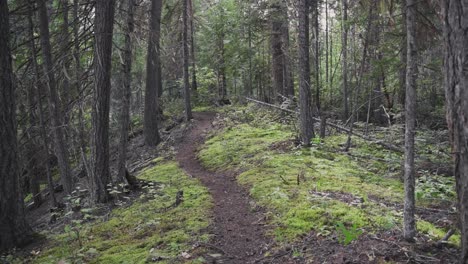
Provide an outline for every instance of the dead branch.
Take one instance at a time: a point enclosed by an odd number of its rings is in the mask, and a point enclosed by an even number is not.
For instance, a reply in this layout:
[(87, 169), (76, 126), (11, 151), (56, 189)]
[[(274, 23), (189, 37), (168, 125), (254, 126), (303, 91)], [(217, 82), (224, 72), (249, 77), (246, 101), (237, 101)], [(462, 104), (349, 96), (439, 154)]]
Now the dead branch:
[[(375, 144), (380, 146), (388, 150), (389, 150), (400, 153), (404, 153), (404, 150), (397, 146), (383, 142), (383, 141), (372, 138), (353, 131), (351, 134), (358, 137), (363, 139), (373, 144)], [(247, 100), (261, 105), (271, 107), (279, 110), (298, 115), (299, 113), (295, 111), (288, 109), (284, 109), (278, 106), (260, 101), (250, 98), (246, 97)], [(346, 133), (350, 133), (349, 129), (339, 125), (326, 121), (325, 124), (338, 130), (342, 131)], [(321, 122), (321, 119), (313, 117), (313, 121)]]

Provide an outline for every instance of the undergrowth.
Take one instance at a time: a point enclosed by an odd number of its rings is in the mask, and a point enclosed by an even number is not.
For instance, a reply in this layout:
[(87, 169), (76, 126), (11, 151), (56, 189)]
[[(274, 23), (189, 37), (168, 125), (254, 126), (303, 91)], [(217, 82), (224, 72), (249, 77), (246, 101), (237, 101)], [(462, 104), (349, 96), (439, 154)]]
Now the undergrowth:
[[(181, 170), (175, 162), (167, 162), (147, 169), (140, 173), (139, 178), (150, 182), (143, 193), (132, 205), (113, 210), (107, 219), (102, 219), (93, 223), (83, 224), (80, 228), (81, 241), (77, 241), (76, 237), (66, 233), (50, 237), (50, 247), (39, 255), (33, 262), (38, 263), (56, 263), (61, 260), (73, 263), (143, 263), (155, 261), (159, 263), (167, 263), (182, 262), (180, 256), (182, 252), (189, 251), (195, 242), (209, 240), (209, 235), (203, 232), (209, 224), (212, 204), (211, 198), (206, 188), (201, 185), (197, 180), (189, 177)], [(179, 191), (183, 191), (184, 201), (176, 207), (171, 207)], [(202, 260), (194, 260), (193, 263), (198, 263)]]
[[(239, 183), (250, 188), (250, 194), (259, 205), (267, 209), (267, 219), (274, 228), (272, 232), (278, 241), (286, 243), (296, 240), (314, 231), (317, 235), (326, 236), (337, 232), (337, 226), (342, 225), (341, 230), (355, 229), (358, 235), (361, 230), (369, 233), (398, 228), (402, 221), (401, 207), (396, 207), (403, 202), (403, 187), (400, 177), (402, 156), (357, 139), (353, 139), (354, 146), (349, 153), (342, 151), (347, 136), (338, 134), (321, 139), (314, 140), (311, 148), (304, 148), (295, 144), (296, 125), (292, 122), (273, 122), (279, 117), (260, 110), (253, 105), (239, 110), (227, 109), (223, 115), (224, 128), (217, 134), (211, 137), (200, 151), (199, 156), (204, 165), (211, 169), (233, 169), (242, 172), (238, 177)], [(446, 230), (424, 221), (420, 221), (418, 226), (421, 231), (436, 240), (442, 238)], [(418, 204), (424, 204), (428, 201), (423, 196), (419, 196)], [(460, 236), (453, 236), (449, 242), (456, 244)]]

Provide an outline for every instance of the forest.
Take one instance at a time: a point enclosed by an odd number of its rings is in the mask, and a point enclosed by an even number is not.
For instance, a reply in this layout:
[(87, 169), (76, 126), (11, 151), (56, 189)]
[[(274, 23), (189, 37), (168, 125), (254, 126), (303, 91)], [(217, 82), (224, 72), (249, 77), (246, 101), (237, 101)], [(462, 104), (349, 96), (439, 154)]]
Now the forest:
[(0, 0), (0, 263), (414, 263), (468, 263), (468, 0)]

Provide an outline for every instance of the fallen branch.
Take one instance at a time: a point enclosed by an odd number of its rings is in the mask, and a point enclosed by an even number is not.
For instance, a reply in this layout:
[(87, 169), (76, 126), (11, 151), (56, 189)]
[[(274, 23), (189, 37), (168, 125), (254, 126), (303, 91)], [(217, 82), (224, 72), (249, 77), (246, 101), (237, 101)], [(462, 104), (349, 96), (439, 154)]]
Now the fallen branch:
[[(358, 137), (363, 139), (371, 143), (376, 144), (388, 150), (394, 151), (400, 153), (404, 153), (404, 150), (397, 146), (383, 142), (383, 141), (375, 139), (372, 138), (353, 131), (351, 134)], [(250, 98), (246, 97), (247, 100), (258, 104), (270, 107), (286, 112), (298, 115), (299, 113), (296, 111), (288, 109), (282, 108), (278, 106), (260, 101)], [(346, 133), (350, 133), (349, 129), (339, 125), (326, 121), (325, 124), (338, 130), (342, 131)], [(313, 117), (313, 120), (317, 122), (321, 122), (321, 119)]]

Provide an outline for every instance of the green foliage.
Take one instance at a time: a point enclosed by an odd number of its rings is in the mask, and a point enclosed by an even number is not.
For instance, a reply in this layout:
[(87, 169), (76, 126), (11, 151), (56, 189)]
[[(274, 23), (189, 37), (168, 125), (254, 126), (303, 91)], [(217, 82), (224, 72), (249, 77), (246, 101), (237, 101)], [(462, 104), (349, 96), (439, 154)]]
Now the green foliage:
[[(200, 160), (210, 169), (234, 169), (242, 172), (238, 177), (238, 182), (250, 189), (250, 193), (257, 204), (267, 209), (267, 218), (270, 224), (276, 228), (272, 231), (276, 239), (286, 243), (299, 238), (314, 230), (317, 235), (327, 236), (335, 230), (336, 223), (362, 231), (371, 232), (392, 229), (401, 224), (402, 218), (401, 212), (385, 204), (401, 203), (403, 199), (403, 186), (399, 178), (399, 173), (401, 156), (356, 139), (356, 145), (349, 154), (342, 152), (342, 146), (346, 141), (346, 135), (336, 135), (325, 138), (311, 148), (303, 148), (294, 146), (292, 127), (268, 121), (258, 109), (248, 107), (240, 111), (226, 111), (223, 120), (225, 127), (221, 132), (209, 139), (199, 153)], [(241, 123), (243, 119), (249, 120), (249, 124)], [(351, 234), (358, 235), (352, 229)]]
[[(51, 236), (50, 247), (34, 260), (37, 263), (55, 263), (59, 260), (71, 260), (75, 262), (98, 263), (144, 263), (149, 259), (161, 257), (164, 263), (175, 261), (182, 251), (189, 250), (195, 241), (207, 241), (210, 236), (202, 231), (208, 226), (210, 217), (211, 199), (207, 190), (196, 180), (187, 176), (174, 162), (167, 162), (148, 169), (139, 174), (139, 178), (150, 181), (148, 189), (139, 200), (127, 207), (113, 210), (108, 220), (102, 219), (93, 223), (81, 223), (79, 229), (82, 245), (77, 243), (74, 231), (78, 226), (67, 226), (64, 234)], [(181, 189), (184, 193), (184, 202), (177, 207), (165, 209), (174, 202), (176, 194)]]
[(353, 241), (359, 238), (359, 237), (363, 232), (362, 230), (358, 229), (356, 224), (353, 224), (350, 228), (346, 228), (344, 224), (340, 222), (337, 225), (337, 231), (339, 235), (340, 241), (345, 246), (349, 244)]

